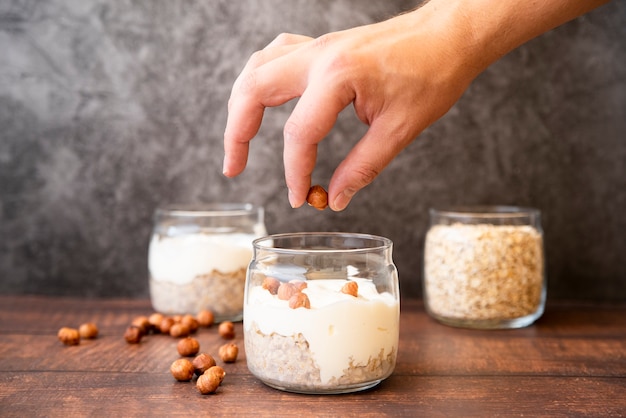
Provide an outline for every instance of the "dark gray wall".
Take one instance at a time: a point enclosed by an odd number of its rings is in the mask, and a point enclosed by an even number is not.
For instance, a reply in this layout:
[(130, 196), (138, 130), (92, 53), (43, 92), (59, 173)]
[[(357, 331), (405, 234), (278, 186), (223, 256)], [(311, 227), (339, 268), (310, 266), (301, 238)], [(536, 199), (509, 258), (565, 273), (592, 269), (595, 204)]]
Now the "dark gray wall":
[[(172, 1), (4, 1), (0, 5), (0, 292), (105, 296), (147, 296), (146, 254), (153, 209), (167, 202), (249, 201), (266, 206), (268, 231), (337, 230), (373, 233), (390, 237), (395, 243), (394, 255), (405, 295), (418, 295), (423, 243), (428, 207), (452, 204), (505, 204), (535, 206), (543, 211), (551, 298), (592, 298), (604, 300), (626, 300), (626, 3), (618, 0), (537, 39), (506, 56), (477, 79), (452, 111), (421, 135), (371, 186), (363, 190), (344, 213), (318, 212), (311, 208), (290, 209), (282, 172), (282, 127), (291, 106), (268, 110), (263, 128), (253, 143), (248, 169), (236, 180), (221, 176), (222, 140), (229, 88), (250, 54), (284, 31), (314, 35), (380, 20), (411, 7), (408, 1)], [(335, 166), (365, 130), (348, 110), (320, 149), (315, 181), (326, 185)]]

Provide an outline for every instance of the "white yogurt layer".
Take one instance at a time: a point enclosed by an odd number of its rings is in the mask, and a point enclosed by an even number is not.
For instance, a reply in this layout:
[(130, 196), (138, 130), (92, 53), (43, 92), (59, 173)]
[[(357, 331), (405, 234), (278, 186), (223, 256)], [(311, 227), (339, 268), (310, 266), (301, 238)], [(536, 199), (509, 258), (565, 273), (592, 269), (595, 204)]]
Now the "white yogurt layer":
[(150, 273), (153, 279), (159, 281), (166, 281), (182, 285), (189, 283), (197, 276), (209, 273), (214, 270), (224, 273), (236, 271), (247, 267), (252, 257), (252, 242), (255, 236), (251, 234), (187, 234), (168, 237), (153, 236), (150, 243), (148, 261)]
[(301, 333), (308, 342), (311, 353), (320, 370), (321, 383), (328, 383), (333, 377), (339, 378), (343, 375), (343, 371), (351, 366), (366, 366), (371, 359), (389, 355), (397, 349), (399, 330), (399, 303), (390, 293), (378, 293), (371, 280), (355, 279), (359, 286), (359, 296), (355, 297), (339, 292), (347, 280), (315, 280), (307, 281), (308, 286), (304, 291), (310, 299), (310, 308), (289, 309), (287, 301), (281, 300), (260, 286), (250, 287), (244, 307), (244, 327), (248, 330), (255, 325), (264, 335), (278, 334), (284, 336), (294, 336)]

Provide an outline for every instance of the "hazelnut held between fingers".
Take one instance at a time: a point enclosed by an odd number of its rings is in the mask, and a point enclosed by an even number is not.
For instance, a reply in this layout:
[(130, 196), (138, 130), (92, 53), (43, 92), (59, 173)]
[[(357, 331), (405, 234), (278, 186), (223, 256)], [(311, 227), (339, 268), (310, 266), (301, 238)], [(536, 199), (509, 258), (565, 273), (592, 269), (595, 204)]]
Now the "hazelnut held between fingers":
[(319, 210), (324, 210), (328, 205), (328, 195), (326, 191), (321, 185), (315, 185), (310, 188), (306, 199), (308, 204), (313, 207)]

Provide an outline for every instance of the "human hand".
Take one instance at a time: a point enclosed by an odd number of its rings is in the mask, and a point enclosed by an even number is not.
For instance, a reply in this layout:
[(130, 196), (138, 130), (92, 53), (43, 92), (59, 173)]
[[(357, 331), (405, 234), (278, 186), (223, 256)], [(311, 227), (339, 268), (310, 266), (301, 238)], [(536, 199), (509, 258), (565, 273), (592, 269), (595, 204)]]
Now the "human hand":
[[(447, 112), (475, 77), (491, 63), (521, 43), (568, 18), (562, 2), (548, 0), (539, 7), (515, 1), (485, 0), (465, 2), (432, 0), (423, 7), (383, 22), (324, 35), (316, 39), (300, 35), (282, 34), (262, 50), (253, 55), (234, 84), (229, 102), (229, 113), (224, 138), (225, 155), (223, 173), (230, 177), (238, 175), (245, 167), (248, 154), (248, 143), (257, 134), (266, 107), (279, 106), (296, 97), (300, 98), (284, 127), (284, 161), (286, 182), (292, 207), (303, 205), (310, 186), (317, 155), (317, 144), (329, 133), (343, 109), (352, 103), (358, 118), (370, 127), (335, 170), (328, 187), (329, 207), (334, 210), (343, 210), (358, 191), (370, 183), (420, 132)], [(511, 26), (511, 22), (520, 22), (518, 26)]]
[(284, 127), (284, 156), (285, 174), (291, 206), (298, 207), (303, 204), (310, 186), (317, 153), (317, 144), (329, 133), (341, 111), (352, 103), (359, 119), (370, 126), (367, 132), (338, 166), (329, 184), (329, 204), (332, 210), (343, 210), (354, 194), (373, 180), (393, 158), (427, 126), (444, 114), (458, 98), (474, 75), (462, 67), (462, 61), (456, 57), (448, 35), (425, 24), (428, 19), (424, 16), (422, 24), (414, 16), (407, 14), (379, 23), (325, 35), (317, 39), (296, 35), (282, 34), (264, 49), (254, 54), (234, 84), (229, 104), (229, 114), (225, 135), (225, 151), (224, 172), (226, 176), (235, 176), (243, 170), (247, 161), (248, 143), (258, 131), (265, 107), (277, 106), (297, 97), (301, 97)]

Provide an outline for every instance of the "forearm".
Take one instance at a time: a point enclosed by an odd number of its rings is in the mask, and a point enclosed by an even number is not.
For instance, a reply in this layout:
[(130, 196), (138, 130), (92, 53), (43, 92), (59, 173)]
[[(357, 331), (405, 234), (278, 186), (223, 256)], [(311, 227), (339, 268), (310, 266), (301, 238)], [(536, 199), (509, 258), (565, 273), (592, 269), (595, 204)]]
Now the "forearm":
[(450, 36), (457, 38), (468, 65), (475, 67), (476, 75), (503, 56), (532, 39), (546, 32), (580, 16), (610, 1), (608, 0), (432, 0), (423, 5), (421, 9), (414, 12), (416, 14), (425, 12), (434, 16), (439, 15), (443, 25), (449, 24)]

